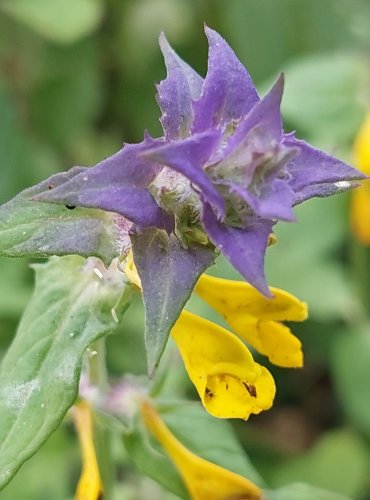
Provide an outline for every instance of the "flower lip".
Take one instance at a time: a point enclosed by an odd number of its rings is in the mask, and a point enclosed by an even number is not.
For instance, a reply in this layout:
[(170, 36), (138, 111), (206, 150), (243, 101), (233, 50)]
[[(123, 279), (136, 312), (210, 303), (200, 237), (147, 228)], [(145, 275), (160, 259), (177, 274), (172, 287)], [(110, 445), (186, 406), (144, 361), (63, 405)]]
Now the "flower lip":
[(219, 418), (241, 418), (246, 420), (252, 412), (256, 414), (271, 407), (275, 394), (275, 383), (269, 371), (254, 361), (252, 355), (242, 341), (230, 332), (218, 325), (185, 310), (184, 310), (172, 329), (171, 334), (180, 352), (190, 378), (194, 384), (205, 408), (211, 414)]

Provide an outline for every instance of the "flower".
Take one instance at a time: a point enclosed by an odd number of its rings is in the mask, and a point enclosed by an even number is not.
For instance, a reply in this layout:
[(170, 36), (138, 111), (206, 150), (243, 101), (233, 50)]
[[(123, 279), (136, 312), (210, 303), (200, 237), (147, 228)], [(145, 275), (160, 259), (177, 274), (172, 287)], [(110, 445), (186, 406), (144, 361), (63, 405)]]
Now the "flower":
[[(367, 182), (364, 186), (354, 191), (352, 198), (350, 216), (352, 230), (358, 240), (365, 246), (370, 246), (370, 187)], [(368, 113), (358, 133), (355, 141), (353, 154), (354, 156), (354, 162), (361, 171), (366, 175), (370, 175), (370, 110)]]
[(230, 332), (214, 323), (185, 310), (184, 309), (171, 331), (171, 335), (179, 349), (189, 376), (196, 388), (205, 409), (212, 415), (219, 418), (239, 418), (247, 420), (252, 413), (257, 414), (264, 410), (271, 408), (275, 394), (275, 383), (269, 371), (264, 367), (255, 362), (251, 354), (243, 342)]
[[(158, 86), (159, 102), (162, 109), (162, 121), (166, 138), (163, 144), (158, 143), (140, 156), (162, 164), (167, 172), (173, 171), (180, 173), (181, 192), (184, 193), (183, 177), (187, 178), (193, 191), (199, 194), (196, 207), (199, 213), (202, 227), (210, 240), (249, 282), (267, 296), (271, 295), (263, 273), (264, 254), (273, 225), (279, 220), (295, 220), (291, 207), (314, 196), (326, 196), (351, 186), (350, 181), (364, 177), (361, 173), (326, 154), (295, 138), (294, 134), (285, 134), (282, 128), (280, 105), (284, 83), (282, 75), (268, 94), (260, 99), (249, 75), (221, 36), (212, 30), (206, 28), (209, 45), (208, 71), (205, 80), (201, 83), (198, 76), (179, 59), (162, 36), (161, 43), (167, 66), (168, 78)], [(181, 202), (187, 197), (183, 194), (177, 206), (177, 217), (181, 215)]]
[(284, 367), (301, 367), (303, 363), (303, 357), (300, 340), (294, 336), (289, 328), (281, 323), (281, 321), (304, 321), (307, 317), (307, 305), (289, 293), (276, 288), (271, 288), (274, 298), (267, 298), (258, 293), (252, 286), (244, 282), (227, 280), (203, 274), (195, 288), (195, 292), (213, 308), (222, 315), (234, 331), (260, 353), (266, 355), (272, 363)]
[[(167, 68), (167, 78), (158, 85), (158, 102), (162, 111), (163, 138), (153, 139), (147, 133), (140, 144), (126, 144), (120, 151), (91, 168), (77, 167), (32, 191), (32, 201), (98, 209), (115, 213), (116, 239), (122, 242), (121, 249), (126, 254), (131, 245), (142, 284), (146, 318), (146, 340), (149, 373), (153, 373), (163, 351), (170, 331), (191, 293), (199, 277), (212, 264), (217, 253), (221, 252), (252, 286), (268, 297), (272, 295), (264, 276), (264, 256), (273, 227), (279, 220), (294, 221), (293, 206), (315, 196), (326, 196), (352, 187), (354, 180), (363, 179), (365, 175), (283, 131), (280, 110), (284, 81), (281, 75), (268, 94), (260, 100), (250, 76), (229, 46), (218, 33), (206, 27), (209, 44), (208, 71), (204, 79), (178, 57), (162, 34), (159, 40)], [(61, 240), (60, 251), (67, 252)]]
[(148, 401), (143, 401), (141, 408), (141, 413), (145, 424), (167, 452), (170, 457), (176, 466), (193, 500), (228, 500), (240, 498), (240, 499), (257, 500), (262, 497), (262, 492), (259, 487), (247, 479), (218, 465), (210, 462), (198, 456), (190, 451), (174, 436), (161, 419), (159, 415), (153, 407)]
[[(193, 383), (206, 410), (215, 417), (248, 419), (251, 413), (256, 414), (271, 407), (275, 396), (275, 384), (269, 371), (254, 361), (252, 355), (242, 341), (229, 331), (184, 309), (170, 332), (179, 350), (190, 378)], [(289, 293), (277, 288), (271, 288), (275, 298), (265, 298), (248, 283), (217, 278), (203, 273), (195, 288), (195, 292), (212, 307), (221, 314), (238, 336), (245, 340), (259, 352), (267, 356), (272, 363), (284, 367), (302, 367), (303, 363), (302, 347), (300, 341), (282, 321), (304, 321), (307, 317), (307, 305)], [(136, 288), (141, 289), (141, 283), (131, 251), (126, 260), (125, 273), (130, 281)]]
[(101, 480), (94, 446), (93, 435), (93, 418), (91, 408), (88, 403), (81, 401), (73, 407), (73, 416), (81, 448), (83, 465), (82, 471), (76, 492), (76, 500), (97, 500), (102, 497), (103, 488)]

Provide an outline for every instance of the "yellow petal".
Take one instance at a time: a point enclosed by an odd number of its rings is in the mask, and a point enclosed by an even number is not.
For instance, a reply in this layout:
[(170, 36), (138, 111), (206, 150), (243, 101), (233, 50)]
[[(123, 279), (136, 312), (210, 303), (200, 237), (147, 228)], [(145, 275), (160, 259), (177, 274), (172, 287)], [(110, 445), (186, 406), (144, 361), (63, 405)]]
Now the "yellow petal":
[(207, 461), (191, 452), (179, 442), (166, 426), (154, 408), (147, 402), (143, 402), (141, 408), (143, 418), (146, 425), (167, 452), (170, 457), (176, 466), (193, 500), (230, 500), (234, 499), (257, 500), (261, 498), (262, 492), (256, 485), (247, 479), (222, 467)]
[(354, 161), (357, 167), (363, 172), (368, 175), (370, 175), (370, 109), (357, 135), (354, 145)]
[(273, 378), (267, 369), (254, 362), (252, 355), (242, 341), (234, 335), (223, 328), (213, 323), (187, 311), (183, 311), (172, 329), (171, 334), (179, 349), (189, 376), (195, 386), (204, 406), (211, 415), (221, 418), (237, 418), (248, 419), (251, 413), (256, 414), (271, 407), (275, 394), (275, 386)]
[[(260, 345), (259, 349), (256, 348), (260, 353), (266, 355), (272, 363), (278, 366), (290, 368), (299, 368), (303, 366), (303, 360), (302, 345), (300, 341), (291, 331), (287, 326), (273, 321), (263, 321), (257, 324), (257, 328), (258, 338)], [(248, 340), (247, 335), (244, 337)], [(251, 340), (250, 344), (254, 344)]]
[(222, 315), (228, 322), (228, 316), (236, 314), (241, 315), (249, 315), (261, 320), (292, 321), (304, 321), (307, 317), (307, 305), (292, 295), (280, 289), (271, 287), (270, 289), (274, 295), (274, 298), (267, 298), (260, 294), (256, 289), (246, 282), (229, 280), (219, 278), (203, 274), (196, 285), (195, 291), (201, 297), (212, 307)]
[(358, 240), (365, 246), (370, 246), (370, 186), (366, 184), (361, 187), (356, 189), (352, 194), (350, 214), (350, 219), (352, 230)]
[(285, 320), (301, 321), (307, 318), (307, 306), (292, 295), (282, 290), (275, 288), (271, 288), (275, 298), (269, 299), (263, 296), (248, 283), (217, 278), (207, 275), (202, 275), (196, 287), (196, 293), (200, 296), (223, 317), (237, 334), (244, 339), (260, 353), (267, 356), (272, 363), (284, 367), (301, 367), (303, 363), (303, 356), (300, 341), (292, 333), (290, 329), (279, 322)]
[(130, 248), (130, 250), (126, 258), (126, 260), (124, 270), (127, 277), (129, 281), (135, 285), (140, 289), (142, 288), (141, 285), (141, 281), (139, 276), (134, 262), (132, 250)]
[(82, 456), (82, 472), (77, 487), (75, 500), (97, 500), (101, 498), (103, 489), (93, 442), (93, 418), (90, 406), (85, 402), (79, 402), (73, 409), (74, 421), (80, 444)]

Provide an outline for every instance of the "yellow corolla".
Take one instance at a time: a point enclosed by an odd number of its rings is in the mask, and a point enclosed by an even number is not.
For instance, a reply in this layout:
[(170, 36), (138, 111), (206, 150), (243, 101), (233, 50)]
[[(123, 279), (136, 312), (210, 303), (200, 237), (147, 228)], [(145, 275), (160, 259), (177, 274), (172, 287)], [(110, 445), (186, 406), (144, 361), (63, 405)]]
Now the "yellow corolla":
[(271, 407), (275, 394), (275, 383), (269, 371), (254, 361), (251, 354), (243, 342), (227, 330), (203, 318), (184, 310), (172, 329), (171, 334), (179, 349), (189, 376), (195, 386), (205, 408), (211, 415), (221, 418), (241, 418), (247, 420), (251, 413), (256, 414)]
[(177, 439), (169, 430), (153, 407), (146, 401), (142, 403), (141, 410), (142, 416), (146, 425), (167, 452), (177, 468), (191, 496), (192, 500), (228, 500), (235, 499), (256, 500), (261, 499), (262, 492), (259, 487), (247, 479), (222, 467), (208, 461), (198, 456), (190, 451), (181, 443)]
[[(221, 418), (239, 418), (246, 419), (252, 414), (257, 414), (271, 407), (275, 396), (275, 384), (270, 372), (255, 361), (246, 346), (238, 337), (227, 330), (190, 312), (183, 310), (179, 318), (172, 329), (171, 334), (179, 349), (189, 376), (195, 386), (205, 408), (212, 415)], [(248, 283), (217, 278), (204, 274), (199, 280), (194, 291), (224, 317), (234, 331), (262, 354), (267, 355), (271, 362), (283, 367), (301, 367), (303, 363), (303, 356), (300, 342), (281, 321), (303, 321), (307, 316), (307, 306), (292, 295), (282, 290), (271, 288), (275, 298), (269, 299), (263, 296)], [(130, 253), (126, 262), (126, 275), (137, 287), (142, 286)]]
[(300, 340), (293, 335), (289, 328), (281, 323), (281, 321), (304, 321), (307, 317), (307, 306), (291, 294), (276, 288), (270, 288), (275, 297), (270, 299), (263, 296), (249, 284), (241, 281), (233, 281), (218, 278), (203, 274), (195, 288), (196, 293), (221, 315), (238, 335), (244, 339), (260, 353), (267, 356), (272, 363), (284, 367), (300, 367), (304, 364)]
[(80, 402), (73, 407), (73, 415), (76, 429), (79, 439), (82, 457), (82, 472), (77, 487), (75, 500), (97, 500), (102, 497), (102, 493), (103, 489), (98, 466), (93, 439), (93, 418), (91, 408), (87, 402)]
[[(370, 246), (370, 183), (366, 182), (364, 185), (357, 189), (352, 194), (352, 199), (350, 215), (352, 230), (359, 241), (366, 246)], [(355, 165), (365, 174), (370, 175), (370, 110), (366, 118), (359, 131), (355, 141), (353, 154)]]

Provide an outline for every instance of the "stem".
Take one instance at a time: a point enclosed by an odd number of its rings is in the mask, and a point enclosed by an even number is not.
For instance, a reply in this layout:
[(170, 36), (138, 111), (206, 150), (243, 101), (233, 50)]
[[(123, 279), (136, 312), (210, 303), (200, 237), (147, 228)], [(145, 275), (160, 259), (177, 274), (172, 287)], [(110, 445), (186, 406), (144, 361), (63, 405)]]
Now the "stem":
[[(94, 439), (95, 449), (104, 490), (104, 500), (111, 500), (113, 496), (114, 476), (114, 463), (112, 455), (112, 436), (109, 428), (104, 423), (103, 419), (94, 412)], [(99, 388), (99, 393), (104, 393), (108, 387), (108, 379), (105, 361), (106, 356), (105, 341), (103, 338), (91, 345), (91, 352), (89, 362), (89, 374), (91, 383)]]

